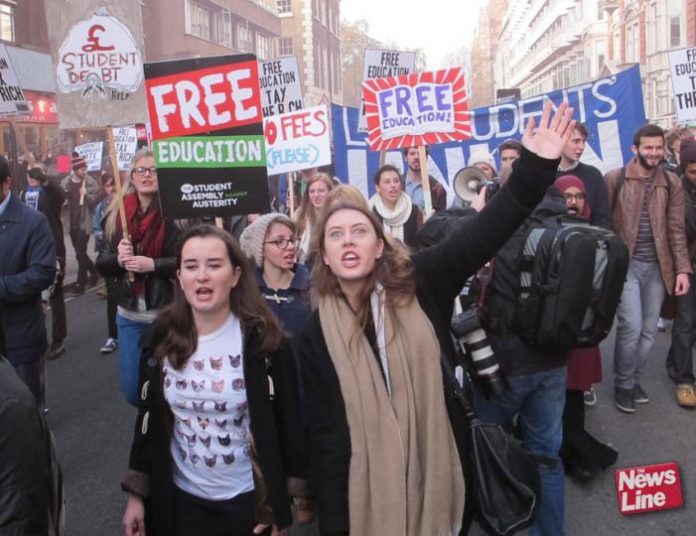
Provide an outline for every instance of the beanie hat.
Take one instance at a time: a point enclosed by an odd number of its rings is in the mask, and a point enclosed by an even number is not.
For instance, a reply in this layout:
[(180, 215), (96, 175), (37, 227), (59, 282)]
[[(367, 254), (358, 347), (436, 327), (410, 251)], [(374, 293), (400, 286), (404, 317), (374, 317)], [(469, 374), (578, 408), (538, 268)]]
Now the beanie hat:
[(682, 173), (684, 173), (688, 164), (691, 163), (696, 163), (696, 140), (692, 139), (686, 139), (681, 142), (679, 161), (680, 159), (680, 166)]
[(270, 226), (275, 223), (281, 223), (287, 225), (291, 228), (295, 228), (290, 218), (281, 213), (273, 212), (258, 217), (254, 222), (245, 228), (241, 235), (239, 240), (241, 248), (246, 256), (253, 259), (257, 266), (261, 268), (263, 265), (263, 248), (266, 235)]
[(483, 151), (478, 151), (473, 151), (470, 157), (469, 162), (469, 166), (474, 166), (478, 163), (482, 163), (486, 164), (492, 168), (497, 175), (497, 167), (495, 161), (493, 157), (490, 153)]
[(81, 168), (86, 168), (87, 164), (86, 160), (75, 151), (73, 151), (72, 155), (71, 164), (72, 170), (75, 171)]
[[(563, 175), (554, 181), (553, 187), (558, 190), (563, 195), (567, 189), (573, 187), (577, 188), (586, 194), (586, 191), (584, 183), (580, 178), (574, 175)], [(583, 211), (580, 216), (589, 220), (591, 213), (591, 209), (586, 200)]]

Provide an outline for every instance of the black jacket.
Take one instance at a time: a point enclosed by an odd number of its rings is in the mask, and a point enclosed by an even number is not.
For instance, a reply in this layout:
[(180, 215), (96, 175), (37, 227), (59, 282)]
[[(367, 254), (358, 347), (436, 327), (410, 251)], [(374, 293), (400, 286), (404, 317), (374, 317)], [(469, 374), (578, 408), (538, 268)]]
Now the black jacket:
[[(272, 355), (266, 356), (259, 354), (260, 334), (256, 328), (244, 328), (244, 376), (250, 416), (250, 427), (268, 495), (265, 504), (274, 513), (273, 523), (282, 528), (291, 525), (290, 496), (306, 496), (306, 489), (303, 478), (306, 471), (304, 435), (298, 408), (297, 377), (290, 347), (286, 342)], [(174, 516), (171, 510), (175, 488), (172, 473), (173, 464), (170, 448), (173, 417), (163, 396), (161, 366), (154, 357), (154, 350), (163, 337), (167, 327), (156, 322), (143, 336), (140, 342), (143, 351), (140, 366), (140, 390), (142, 401), (136, 421), (129, 462), (129, 471), (122, 484), (122, 490), (144, 497), (146, 527), (147, 533), (162, 536), (173, 535)], [(269, 375), (273, 381), (275, 396), (272, 400), (269, 393)]]
[[(437, 245), (412, 255), (418, 302), (432, 323), (444, 356), (456, 365), (456, 354), (449, 329), (454, 301), (467, 279), (481, 266), (489, 260), (522, 223), (543, 196), (546, 189), (554, 180), (558, 161), (542, 159), (524, 149), (522, 157), (515, 162), (512, 177), (480, 214), (466, 220), (457, 233), (453, 233)], [(318, 501), (321, 533), (349, 531), (348, 490), (348, 479), (351, 454), (350, 436), (340, 384), (323, 336), (318, 312), (315, 311), (301, 331), (298, 343), (298, 358), (302, 364), (302, 377), (307, 396), (310, 413), (310, 436), (311, 482)], [(448, 412), (463, 468), (467, 449), (467, 423), (461, 407), (454, 397), (448, 381), (443, 376), (443, 386)], [(439, 360), (441, 356), (428, 356)]]
[[(176, 250), (179, 231), (171, 219), (164, 218), (165, 232), (164, 245), (161, 257), (154, 259), (155, 271), (145, 275), (145, 300), (148, 311), (160, 309), (171, 302), (173, 297), (173, 282), (176, 275)], [(129, 310), (137, 310), (137, 300), (132, 291), (132, 284), (126, 271), (118, 262), (117, 246), (120, 239), (114, 236), (114, 240), (102, 240), (96, 263), (97, 271), (103, 276), (110, 291), (116, 298), (117, 305)]]

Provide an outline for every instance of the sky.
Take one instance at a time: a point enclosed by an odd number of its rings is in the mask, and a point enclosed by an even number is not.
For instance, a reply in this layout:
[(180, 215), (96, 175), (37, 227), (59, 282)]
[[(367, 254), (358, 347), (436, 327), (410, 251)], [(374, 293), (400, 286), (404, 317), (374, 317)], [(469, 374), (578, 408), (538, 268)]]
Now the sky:
[(413, 0), (340, 0), (341, 19), (350, 22), (363, 19), (369, 23), (369, 36), (383, 42), (394, 42), (404, 49), (421, 48), (425, 51), (429, 69), (437, 69), (445, 66), (444, 61), (448, 53), (457, 49), (464, 45), (471, 46), (481, 6), (487, 4), (489, 0), (428, 0), (424, 2)]

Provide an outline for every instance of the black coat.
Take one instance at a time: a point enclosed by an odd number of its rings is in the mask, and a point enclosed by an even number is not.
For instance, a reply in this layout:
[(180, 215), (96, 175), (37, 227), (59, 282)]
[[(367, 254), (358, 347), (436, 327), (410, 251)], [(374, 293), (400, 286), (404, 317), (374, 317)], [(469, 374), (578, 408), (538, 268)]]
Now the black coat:
[[(265, 504), (274, 512), (274, 524), (281, 528), (291, 525), (290, 496), (303, 496), (306, 492), (302, 484), (306, 470), (304, 434), (298, 408), (297, 377), (291, 352), (287, 341), (270, 356), (260, 355), (260, 334), (256, 328), (242, 328), (245, 333), (243, 366), (250, 419), (250, 428), (257, 452), (257, 461), (262, 470), (268, 497)], [(174, 516), (171, 509), (175, 488), (172, 473), (173, 464), (170, 448), (173, 418), (164, 398), (161, 367), (152, 354), (164, 335), (166, 326), (156, 323), (144, 335), (140, 343), (143, 350), (140, 367), (140, 394), (145, 393), (136, 421), (129, 463), (129, 472), (122, 484), (123, 490), (144, 497), (147, 534), (162, 536), (173, 535)], [(269, 375), (273, 381), (275, 396), (272, 400), (269, 393)]]
[[(456, 365), (456, 354), (449, 330), (454, 300), (461, 290), (466, 280), (481, 266), (489, 260), (522, 223), (543, 196), (547, 188), (554, 181), (558, 160), (543, 160), (525, 149), (513, 166), (514, 171), (510, 179), (482, 212), (466, 221), (457, 233), (452, 234), (437, 245), (412, 255), (417, 299), (432, 324), (444, 356)], [(351, 454), (350, 434), (340, 384), (322, 333), (319, 314), (315, 311), (301, 332), (298, 344), (298, 358), (302, 365), (302, 376), (310, 411), (310, 436), (311, 482), (318, 501), (320, 526), (323, 533), (349, 530), (348, 479)], [(467, 425), (465, 416), (447, 381), (443, 376), (443, 385), (448, 413), (459, 452), (461, 463), (465, 467)], [(430, 356), (436, 360), (441, 356)]]

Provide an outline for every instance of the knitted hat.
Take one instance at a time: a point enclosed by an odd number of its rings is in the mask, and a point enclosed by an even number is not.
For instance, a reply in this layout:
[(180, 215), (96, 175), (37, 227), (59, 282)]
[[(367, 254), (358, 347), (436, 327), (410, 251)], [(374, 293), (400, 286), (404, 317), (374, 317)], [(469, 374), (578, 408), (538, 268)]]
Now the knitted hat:
[(684, 173), (688, 164), (691, 163), (696, 163), (696, 140), (692, 139), (686, 139), (682, 140), (680, 150), (680, 166), (682, 173)]
[(246, 256), (252, 258), (258, 267), (263, 267), (263, 248), (267, 233), (270, 226), (275, 223), (282, 223), (294, 229), (294, 226), (289, 218), (281, 213), (273, 212), (258, 217), (254, 222), (245, 228), (240, 237), (240, 245)]
[(473, 151), (470, 157), (469, 162), (469, 166), (474, 166), (478, 163), (482, 163), (486, 164), (492, 168), (497, 175), (497, 167), (494, 159), (492, 155), (484, 151)]
[[(557, 178), (553, 185), (561, 194), (564, 194), (567, 189), (573, 187), (577, 188), (586, 195), (586, 190), (583, 180), (574, 175), (564, 175), (558, 178)], [(580, 216), (589, 220), (591, 213), (591, 209), (586, 200), (583, 211)]]
[(86, 160), (76, 152), (74, 150), (72, 154), (71, 164), (72, 170), (75, 171), (81, 168), (86, 168), (87, 164)]

